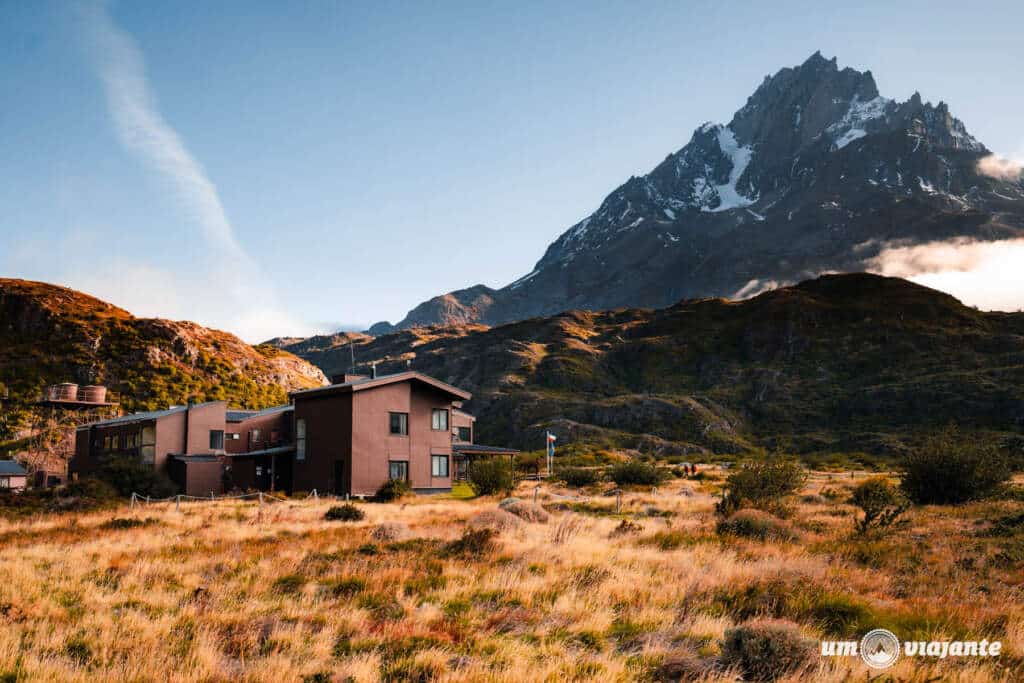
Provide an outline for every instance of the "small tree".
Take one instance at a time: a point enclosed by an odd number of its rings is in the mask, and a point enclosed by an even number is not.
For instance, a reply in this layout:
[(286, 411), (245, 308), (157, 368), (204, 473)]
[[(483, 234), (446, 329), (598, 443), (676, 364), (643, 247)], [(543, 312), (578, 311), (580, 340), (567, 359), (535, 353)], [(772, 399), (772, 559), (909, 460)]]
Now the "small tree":
[(500, 493), (511, 493), (514, 486), (513, 472), (509, 463), (503, 458), (497, 457), (470, 462), (468, 476), (470, 485), (476, 495), (490, 495)]
[(914, 502), (920, 504), (957, 504), (986, 497), (991, 494), (1012, 475), (1012, 464), (1009, 455), (992, 443), (973, 438), (965, 438), (954, 424), (928, 438), (908, 455), (903, 464), (901, 489)]
[(900, 515), (904, 513), (909, 506), (909, 502), (903, 494), (887, 479), (883, 477), (871, 477), (860, 484), (854, 489), (850, 502), (863, 510), (865, 517), (861, 520), (857, 520), (855, 526), (858, 533), (865, 533), (872, 529), (881, 529), (892, 525)]
[(171, 496), (177, 493), (177, 488), (165, 473), (154, 469), (152, 465), (145, 465), (135, 458), (128, 456), (113, 456), (101, 464), (96, 473), (98, 478), (108, 483), (115, 488), (120, 495), (127, 496), (133, 492), (160, 498)]
[(716, 511), (723, 516), (727, 516), (744, 507), (751, 507), (768, 511), (780, 511), (783, 499), (800, 489), (806, 480), (806, 472), (798, 463), (788, 460), (769, 460), (746, 465), (728, 476), (722, 498), (716, 506)]

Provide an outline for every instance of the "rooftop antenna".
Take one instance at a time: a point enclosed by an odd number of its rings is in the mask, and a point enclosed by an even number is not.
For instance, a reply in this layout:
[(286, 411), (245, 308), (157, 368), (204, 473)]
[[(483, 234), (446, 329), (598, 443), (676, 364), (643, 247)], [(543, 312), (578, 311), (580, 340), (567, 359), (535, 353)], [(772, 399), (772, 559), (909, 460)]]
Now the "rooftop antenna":
[(354, 348), (353, 343), (354, 345), (354, 339), (350, 339), (349, 345), (350, 351), (350, 373), (353, 374), (355, 373), (355, 367)]

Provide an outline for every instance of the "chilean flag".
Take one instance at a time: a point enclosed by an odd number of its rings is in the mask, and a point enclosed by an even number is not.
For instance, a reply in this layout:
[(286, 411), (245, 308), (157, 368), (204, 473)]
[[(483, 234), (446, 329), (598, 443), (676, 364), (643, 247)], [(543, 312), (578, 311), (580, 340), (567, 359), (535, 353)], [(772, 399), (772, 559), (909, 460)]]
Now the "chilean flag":
[(555, 452), (555, 448), (554, 444), (556, 440), (556, 436), (547, 431), (547, 452), (549, 457), (553, 457)]

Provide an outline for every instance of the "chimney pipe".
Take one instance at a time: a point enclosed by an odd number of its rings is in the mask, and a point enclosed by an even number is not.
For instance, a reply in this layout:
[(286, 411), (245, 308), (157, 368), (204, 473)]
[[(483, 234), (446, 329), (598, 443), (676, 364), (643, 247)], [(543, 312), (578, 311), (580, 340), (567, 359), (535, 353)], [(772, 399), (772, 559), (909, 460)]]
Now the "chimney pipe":
[(376, 379), (377, 377), (377, 371), (376, 362), (372, 362), (374, 363), (371, 363), (371, 379)]

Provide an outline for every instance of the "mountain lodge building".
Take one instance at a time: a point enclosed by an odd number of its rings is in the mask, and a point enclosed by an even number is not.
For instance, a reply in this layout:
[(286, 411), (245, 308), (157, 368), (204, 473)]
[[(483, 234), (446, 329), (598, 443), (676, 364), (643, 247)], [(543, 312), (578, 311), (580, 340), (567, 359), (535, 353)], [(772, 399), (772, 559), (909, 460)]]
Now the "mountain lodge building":
[(414, 491), (425, 493), (451, 491), (452, 482), (466, 477), (470, 458), (516, 454), (516, 450), (474, 444), (475, 418), (461, 409), (462, 402), (470, 399), (470, 393), (419, 372), (410, 371), (376, 377), (348, 374), (336, 377), (332, 385), (290, 393), (290, 404), (257, 411), (228, 409), (224, 401), (172, 407), (165, 410), (137, 413), (77, 427), (74, 456), (69, 469), (73, 477), (91, 474), (109, 456), (128, 455), (167, 473), (184, 494), (207, 496), (233, 490), (321, 491), (342, 495), (371, 496), (389, 479), (405, 479)]

